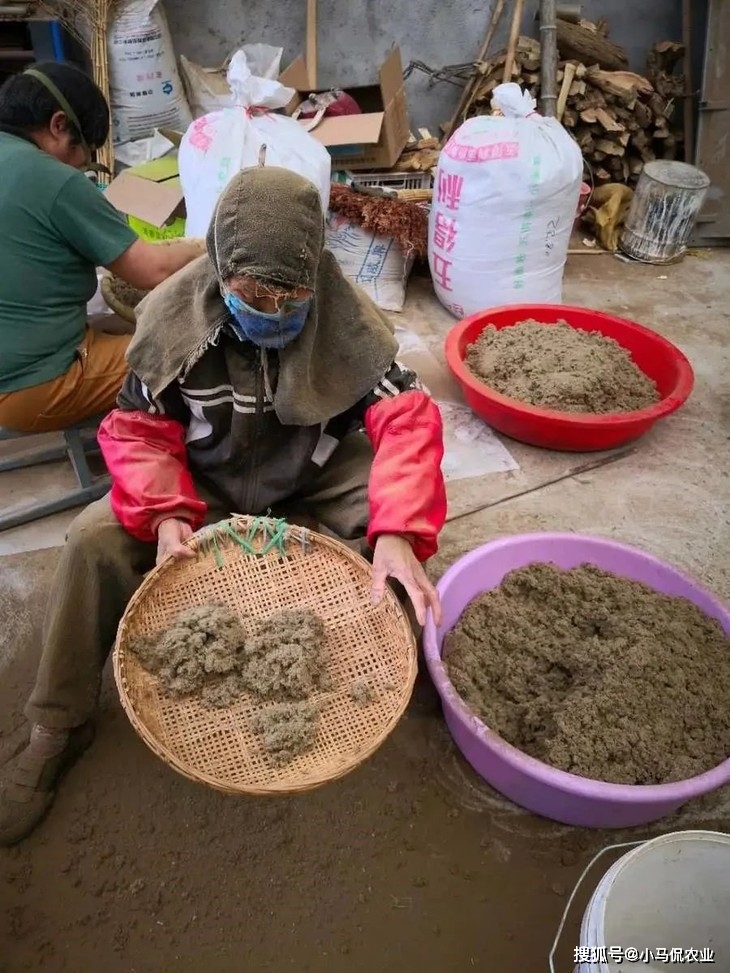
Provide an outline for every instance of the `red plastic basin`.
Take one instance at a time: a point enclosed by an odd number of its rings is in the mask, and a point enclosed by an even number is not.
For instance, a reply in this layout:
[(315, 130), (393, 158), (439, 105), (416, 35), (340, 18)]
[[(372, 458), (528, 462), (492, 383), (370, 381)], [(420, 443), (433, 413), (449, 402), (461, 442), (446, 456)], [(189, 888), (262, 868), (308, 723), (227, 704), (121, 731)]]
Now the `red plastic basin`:
[[(598, 451), (616, 447), (638, 438), (648, 431), (657, 420), (677, 410), (687, 399), (693, 389), (694, 375), (690, 363), (680, 350), (657, 333), (636, 323), (591, 309), (559, 305), (515, 305), (484, 310), (463, 320), (451, 329), (446, 338), (445, 353), (448, 366), (461, 386), (466, 400), (472, 410), (497, 431), (516, 440), (544, 448), (569, 451)], [(615, 340), (630, 353), (636, 365), (656, 383), (661, 399), (649, 407), (629, 412), (598, 415), (586, 413), (565, 413), (532, 406), (501, 394), (477, 379), (464, 364), (466, 350), (490, 323), (500, 329), (529, 319), (549, 325), (563, 319), (574, 328), (600, 333)]]

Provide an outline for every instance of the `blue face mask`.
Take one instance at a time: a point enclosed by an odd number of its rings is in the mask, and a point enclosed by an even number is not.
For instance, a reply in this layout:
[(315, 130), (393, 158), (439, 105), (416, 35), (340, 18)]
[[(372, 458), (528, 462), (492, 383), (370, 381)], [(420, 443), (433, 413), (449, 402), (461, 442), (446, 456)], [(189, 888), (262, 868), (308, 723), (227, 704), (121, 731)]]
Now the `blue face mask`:
[(277, 312), (265, 313), (252, 307), (231, 292), (227, 292), (223, 297), (232, 319), (232, 327), (239, 340), (247, 340), (261, 348), (280, 349), (286, 346), (300, 334), (306, 321), (311, 303), (311, 298), (300, 300), (287, 300)]

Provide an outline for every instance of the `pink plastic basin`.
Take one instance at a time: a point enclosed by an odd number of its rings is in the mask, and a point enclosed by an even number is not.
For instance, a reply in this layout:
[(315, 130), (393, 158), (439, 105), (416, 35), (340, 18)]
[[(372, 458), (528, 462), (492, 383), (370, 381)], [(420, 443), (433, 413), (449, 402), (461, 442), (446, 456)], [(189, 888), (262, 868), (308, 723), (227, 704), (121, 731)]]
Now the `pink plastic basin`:
[(687, 597), (710, 616), (716, 618), (730, 636), (730, 613), (711, 594), (673, 568), (646, 553), (614, 541), (579, 534), (537, 533), (503, 538), (483, 545), (456, 561), (437, 584), (443, 607), (442, 625), (436, 629), (430, 613), (424, 631), (424, 652), (430, 675), (441, 698), (445, 719), (455, 743), (476, 772), (505, 796), (534, 813), (571, 825), (601, 828), (617, 828), (645, 824), (671, 813), (689, 800), (730, 783), (730, 758), (703, 774), (677, 782), (659, 785), (636, 785), (614, 784), (585, 778), (553, 768), (513, 747), (492, 731), (466, 707), (449, 680), (441, 656), (444, 636), (454, 627), (465, 608), (476, 596), (499, 585), (509, 571), (536, 562), (552, 562), (565, 569), (588, 563), (634, 580), (641, 581), (663, 593)]

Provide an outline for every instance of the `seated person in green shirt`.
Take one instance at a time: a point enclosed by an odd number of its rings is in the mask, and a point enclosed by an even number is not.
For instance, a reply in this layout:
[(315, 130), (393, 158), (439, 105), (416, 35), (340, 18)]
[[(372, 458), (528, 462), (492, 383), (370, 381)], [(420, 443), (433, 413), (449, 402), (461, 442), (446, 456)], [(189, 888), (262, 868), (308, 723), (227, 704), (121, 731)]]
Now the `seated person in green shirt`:
[(40, 64), (7, 80), (0, 89), (0, 398), (0, 427), (23, 432), (56, 431), (113, 408), (127, 371), (125, 355), (130, 336), (100, 334), (89, 328), (86, 309), (97, 288), (97, 267), (104, 266), (136, 288), (152, 289), (200, 254), (199, 244), (188, 240), (161, 247), (141, 240), (85, 173), (91, 166), (91, 154), (105, 142), (109, 131), (109, 108), (101, 91), (85, 73), (69, 64)]

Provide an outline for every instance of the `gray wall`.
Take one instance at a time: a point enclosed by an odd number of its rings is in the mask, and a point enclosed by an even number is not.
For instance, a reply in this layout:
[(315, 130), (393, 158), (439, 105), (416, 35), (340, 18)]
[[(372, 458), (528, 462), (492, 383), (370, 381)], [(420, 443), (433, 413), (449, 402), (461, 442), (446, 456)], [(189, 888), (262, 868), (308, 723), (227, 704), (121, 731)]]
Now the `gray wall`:
[[(318, 0), (319, 85), (323, 87), (372, 83), (377, 66), (394, 42), (400, 45), (404, 67), (412, 60), (419, 60), (434, 68), (466, 62), (477, 56), (489, 21), (490, 0), (324, 0)], [(177, 52), (207, 66), (219, 65), (241, 42), (262, 42), (284, 47), (284, 66), (305, 49), (305, 0), (164, 0)], [(611, 37), (626, 48), (634, 69), (643, 70), (647, 50), (656, 40), (681, 39), (681, 0), (584, 0), (583, 16), (606, 19), (611, 27)], [(450, 116), (459, 94), (457, 87), (441, 83), (429, 89), (427, 76), (414, 72), (407, 85), (412, 127), (429, 126), (435, 133), (439, 124)], [(526, 0), (523, 32), (535, 33), (534, 15), (538, 0)], [(511, 3), (507, 3), (501, 30), (492, 50), (504, 46)]]

